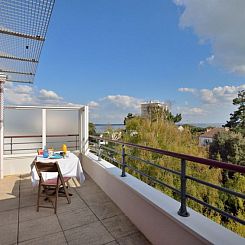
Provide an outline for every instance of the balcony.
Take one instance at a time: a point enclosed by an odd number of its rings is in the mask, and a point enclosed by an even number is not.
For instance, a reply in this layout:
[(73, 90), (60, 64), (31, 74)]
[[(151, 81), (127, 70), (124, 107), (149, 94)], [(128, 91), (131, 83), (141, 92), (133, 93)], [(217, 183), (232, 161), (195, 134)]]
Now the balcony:
[[(11, 136), (5, 137), (5, 153), (1, 171), (5, 176), (0, 182), (0, 236), (4, 244), (45, 244), (57, 241), (61, 244), (180, 244), (244, 244), (245, 239), (212, 221), (186, 206), (186, 198), (192, 198), (198, 202), (197, 198), (183, 192), (183, 186), (189, 177), (192, 181), (199, 181), (187, 175), (183, 177), (184, 171), (183, 167), (180, 173), (171, 171), (181, 177), (181, 190), (174, 190), (182, 197), (177, 201), (143, 182), (127, 172), (130, 167), (124, 157), (131, 157), (125, 153), (125, 147), (137, 147), (143, 150), (149, 150), (180, 159), (181, 167), (185, 166), (185, 161), (196, 161), (205, 164), (206, 160), (183, 155), (166, 152), (151, 148), (111, 140), (111, 142), (122, 146), (121, 159), (116, 159), (106, 155), (106, 151), (116, 151), (106, 145), (100, 144), (101, 138), (90, 137), (90, 145), (89, 140), (87, 122), (88, 113), (83, 109), (79, 109), (79, 129), (74, 140), (67, 139), (74, 148), (74, 152), (79, 157), (86, 175), (85, 181), (80, 187), (75, 180), (71, 183), (72, 201), (69, 206), (64, 199), (59, 198), (58, 209), (58, 214), (54, 215), (53, 210), (41, 209), (38, 214), (36, 210), (37, 190), (32, 188), (29, 173), (31, 164), (36, 154), (31, 145), (24, 143), (33, 153), (26, 153), (20, 145), (24, 142), (18, 142), (16, 150), (16, 139)], [(46, 113), (42, 111), (47, 108), (39, 108), (42, 112), (42, 135), (34, 135), (40, 137), (37, 142), (41, 146), (49, 143), (49, 138), (54, 139), (46, 131)], [(228, 167), (219, 162), (214, 162), (219, 167)], [(243, 194), (231, 192), (228, 193), (243, 197)], [(244, 171), (244, 167), (237, 167), (237, 171)], [(145, 174), (136, 169), (132, 169), (140, 174)], [(154, 176), (144, 176), (150, 178), (154, 181)], [(111, 164), (115, 160), (118, 166)], [(146, 160), (144, 164), (150, 164)], [(20, 135), (21, 140), (25, 139)], [(53, 110), (58, 108), (48, 108)], [(55, 135), (56, 138), (61, 135)]]
[[(36, 135), (18, 134), (6, 135), (4, 128), (8, 123), (4, 124), (3, 109), (3, 83), (8, 82), (33, 83), (43, 44), (45, 40), (48, 26), (55, 0), (43, 1), (41, 5), (31, 1), (12, 1), (4, 0), (2, 6), (0, 32), (2, 40), (0, 54), (0, 158), (0, 244), (111, 244), (194, 244), (245, 244), (245, 240), (236, 234), (212, 221), (187, 206), (187, 200), (191, 200), (224, 216), (244, 225), (245, 221), (208, 204), (189, 193), (186, 187), (187, 181), (194, 181), (198, 183), (240, 198), (245, 198), (244, 193), (238, 193), (188, 175), (186, 168), (188, 162), (194, 162), (241, 173), (245, 173), (244, 167), (233, 166), (222, 163), (148, 147), (134, 145), (129, 143), (110, 141), (119, 145), (120, 153), (117, 148), (110, 149), (107, 144), (101, 145), (101, 139), (91, 138), (99, 141), (89, 145), (88, 124), (88, 107), (73, 107), (13, 106), (4, 109), (31, 110), (40, 111), (38, 120), (36, 116), (18, 117), (10, 122), (17, 122), (18, 130), (24, 130), (19, 122), (24, 118), (30, 123), (34, 117), (40, 127)], [(58, 140), (58, 145), (62, 142), (73, 143), (68, 147), (75, 152), (79, 157), (86, 175), (86, 181), (80, 187), (75, 180), (71, 183), (72, 201), (69, 206), (65, 200), (59, 199), (57, 216), (52, 210), (42, 209), (37, 213), (35, 208), (37, 196), (36, 189), (32, 189), (29, 173), (31, 164), (36, 155), (36, 148), (43, 148), (51, 143), (55, 144), (54, 139), (66, 137), (66, 141)], [(49, 134), (47, 128), (48, 110), (78, 110), (78, 131), (74, 133)], [(151, 162), (147, 159), (141, 159), (137, 156), (127, 154), (125, 146), (162, 154), (179, 160), (180, 166), (179, 171), (169, 169)], [(149, 165), (160, 171), (168, 171), (181, 179), (179, 189), (172, 186), (164, 179), (159, 180), (156, 176), (148, 174), (130, 165), (129, 158)], [(133, 176), (132, 172), (151, 181), (170, 189), (177, 195), (177, 201)], [(107, 152), (119, 154), (117, 158)], [(23, 46), (27, 39), (29, 44)], [(76, 137), (72, 141), (69, 137)], [(60, 120), (56, 125), (60, 126)], [(25, 6), (36, 6), (29, 8)], [(33, 127), (28, 124), (29, 129)]]

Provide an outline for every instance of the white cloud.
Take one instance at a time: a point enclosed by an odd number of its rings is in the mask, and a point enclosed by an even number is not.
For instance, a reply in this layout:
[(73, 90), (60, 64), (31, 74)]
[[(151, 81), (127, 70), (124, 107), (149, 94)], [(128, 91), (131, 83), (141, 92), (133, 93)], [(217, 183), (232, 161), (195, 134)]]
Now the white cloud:
[(8, 82), (4, 84), (5, 98), (5, 102), (6, 104), (17, 105), (50, 105), (48, 104), (57, 105), (67, 105), (70, 103), (65, 102), (61, 96), (60, 96), (55, 92), (51, 90), (42, 89), (40, 90), (32, 86), (24, 85), (16, 85), (12, 83)]
[(97, 123), (122, 123), (124, 119), (124, 117), (126, 117), (128, 113), (139, 114), (140, 114), (140, 104), (144, 101), (141, 99), (125, 95), (108, 95), (108, 96), (101, 98), (96, 101), (92, 101), (88, 103), (92, 110), (90, 110), (90, 120)]
[(190, 88), (179, 88), (178, 91), (183, 92), (190, 92), (194, 94), (200, 98), (202, 103), (205, 104), (221, 104), (221, 105), (225, 103), (226, 104), (231, 104), (233, 99), (237, 96), (238, 92), (245, 89), (245, 84), (238, 86), (226, 86), (220, 87), (222, 86), (211, 88), (213, 89), (199, 89), (201, 90)]
[(173, 0), (177, 6), (184, 7), (180, 19), (180, 26), (183, 28), (192, 28), (200, 40), (200, 44), (207, 43), (211, 44), (212, 46), (213, 55), (205, 60), (200, 62), (201, 65), (206, 62), (214, 64), (218, 64), (224, 67), (229, 71), (245, 75), (245, 28), (243, 28), (243, 23), (245, 23), (245, 16), (244, 12), (245, 8), (245, 1), (243, 0), (230, 1), (200, 0)]
[(199, 65), (202, 66), (206, 64), (213, 64), (214, 62), (215, 57), (216, 56), (212, 55), (206, 58), (206, 59), (199, 62)]
[(194, 107), (190, 104), (181, 106), (174, 108), (178, 113), (182, 113), (184, 122), (211, 122), (209, 123), (216, 122), (223, 123), (229, 119), (229, 114), (234, 111), (235, 107), (232, 104), (232, 100), (237, 97), (238, 92), (245, 89), (245, 84), (238, 86), (223, 86), (215, 87), (211, 89), (196, 89), (190, 88), (178, 89), (178, 91), (183, 92), (191, 92), (194, 98), (189, 98), (192, 100), (192, 104), (195, 103), (199, 104), (198, 107)]
[(180, 106), (179, 107), (178, 105), (175, 109), (177, 113), (181, 113), (183, 118), (190, 116), (197, 116), (204, 115), (206, 112), (203, 108), (197, 107)]
[(189, 108), (189, 114), (203, 114), (204, 112), (205, 111), (201, 108), (197, 107), (192, 107), (194, 108)]
[(212, 89), (201, 89), (199, 92), (203, 103), (212, 104), (216, 103), (217, 104), (231, 104), (233, 99), (237, 96), (238, 92), (244, 89), (245, 89), (245, 83), (244, 85), (236, 86), (229, 86), (219, 87), (215, 87)]
[(191, 88), (179, 88), (178, 91), (181, 92), (187, 92), (194, 93), (195, 91), (195, 89)]
[(96, 101), (92, 101), (88, 103), (89, 108), (92, 109), (99, 107), (99, 103), (95, 102)]
[(42, 89), (39, 92), (39, 98), (42, 100), (53, 100), (57, 101), (62, 99), (62, 97), (58, 96), (54, 91)]
[(17, 93), (21, 93), (26, 94), (31, 93), (33, 89), (32, 88), (32, 87), (25, 85), (18, 85), (20, 86), (16, 86), (15, 91)]
[(5, 91), (5, 97), (6, 103), (18, 105), (27, 104), (31, 103), (33, 99), (33, 88), (29, 86), (25, 85), (21, 85), (15, 86), (11, 83), (7, 82), (9, 83), (5, 83), (4, 89)]
[(103, 100), (107, 100), (114, 104), (118, 107), (121, 107), (125, 109), (128, 108), (139, 109), (140, 107), (140, 103), (143, 101), (134, 97), (132, 97), (125, 95), (108, 95), (107, 97), (103, 98)]

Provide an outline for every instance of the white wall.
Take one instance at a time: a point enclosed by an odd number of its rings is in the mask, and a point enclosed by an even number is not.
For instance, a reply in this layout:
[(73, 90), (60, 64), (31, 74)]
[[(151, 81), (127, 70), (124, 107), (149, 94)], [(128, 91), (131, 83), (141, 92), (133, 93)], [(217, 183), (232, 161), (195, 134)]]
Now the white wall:
[(213, 138), (208, 137), (204, 137), (200, 136), (199, 139), (199, 145), (202, 146), (206, 146), (212, 143), (213, 142)]
[(6, 157), (5, 155), (3, 163), (4, 176), (11, 175), (15, 175), (26, 174), (31, 172), (31, 165), (34, 159), (36, 154), (31, 154), (28, 156), (10, 156)]

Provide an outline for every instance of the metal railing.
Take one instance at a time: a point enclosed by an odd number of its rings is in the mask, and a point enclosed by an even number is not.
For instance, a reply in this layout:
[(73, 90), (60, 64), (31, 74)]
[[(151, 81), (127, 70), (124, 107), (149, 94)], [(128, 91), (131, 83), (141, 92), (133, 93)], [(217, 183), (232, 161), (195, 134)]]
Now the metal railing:
[[(13, 135), (9, 136), (5, 136), (4, 139), (4, 150), (5, 154), (10, 154), (10, 155), (23, 151), (36, 152), (37, 148), (42, 148), (42, 135)], [(72, 150), (78, 150), (79, 148), (79, 134), (66, 134), (62, 135), (48, 135), (46, 136), (47, 140), (47, 147), (52, 147), (56, 150), (60, 149), (60, 148), (63, 143), (67, 144), (67, 147)]]
[[(187, 191), (187, 181), (190, 180), (206, 186), (239, 198), (245, 199), (245, 194), (243, 193), (236, 192), (227, 188), (210, 183), (197, 178), (186, 174), (187, 165), (188, 161), (197, 164), (203, 164), (215, 168), (219, 168), (221, 169), (243, 174), (245, 173), (245, 167), (243, 166), (231, 164), (214, 160), (191, 156), (189, 155), (167, 151), (150, 147), (104, 138), (99, 137), (95, 136), (89, 136), (90, 144), (90, 150), (98, 155), (98, 160), (101, 160), (101, 157), (105, 157), (107, 159), (111, 162), (120, 166), (122, 170), (121, 177), (126, 177), (126, 169), (130, 169), (132, 171), (137, 173), (162, 186), (166, 187), (170, 189), (180, 197), (180, 202), (181, 204), (178, 213), (181, 216), (186, 217), (190, 216), (187, 210), (187, 198), (199, 204), (204, 206), (209, 209), (213, 210), (220, 214), (220, 215), (245, 225), (245, 221), (231, 214), (197, 198), (191, 195)], [(141, 150), (157, 153), (161, 155), (168, 156), (176, 159), (180, 159), (180, 171), (178, 171), (159, 165), (148, 160), (143, 159), (133, 155), (127, 154), (125, 150), (125, 146)], [(152, 176), (130, 165), (130, 160), (126, 160), (126, 156), (129, 159), (137, 160), (143, 163), (151, 166), (160, 170), (166, 171), (171, 173), (180, 177), (180, 189), (175, 188), (169, 184), (158, 179), (154, 176)], [(121, 150), (119, 151), (114, 148), (106, 146), (109, 142), (117, 145), (121, 145)], [(115, 157), (111, 157), (107, 152), (111, 153), (121, 155), (121, 160), (116, 159)]]

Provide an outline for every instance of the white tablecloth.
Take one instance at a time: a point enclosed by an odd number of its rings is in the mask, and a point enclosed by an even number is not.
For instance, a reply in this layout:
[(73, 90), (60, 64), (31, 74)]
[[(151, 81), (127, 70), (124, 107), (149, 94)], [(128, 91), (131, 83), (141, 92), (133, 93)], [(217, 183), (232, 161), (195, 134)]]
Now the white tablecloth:
[[(69, 156), (65, 158), (59, 159), (50, 159), (37, 156), (36, 160), (42, 162), (53, 162), (57, 161), (59, 165), (63, 177), (76, 177), (78, 181), (82, 184), (84, 182), (85, 178), (82, 167), (80, 161), (78, 157), (72, 153), (69, 153)], [(39, 177), (36, 170), (35, 166), (32, 166), (31, 175), (31, 179), (33, 187), (34, 186), (38, 185), (39, 181)], [(55, 178), (57, 177), (57, 173), (42, 173), (43, 178), (44, 180), (49, 179)]]

